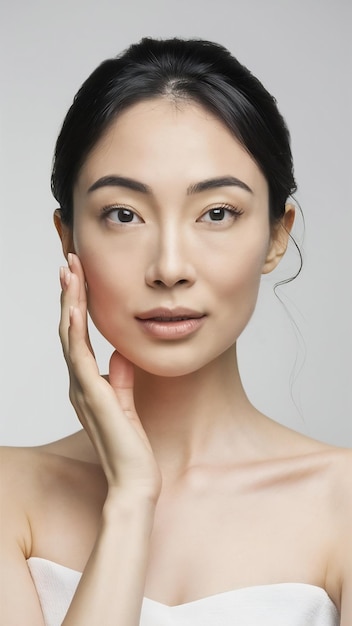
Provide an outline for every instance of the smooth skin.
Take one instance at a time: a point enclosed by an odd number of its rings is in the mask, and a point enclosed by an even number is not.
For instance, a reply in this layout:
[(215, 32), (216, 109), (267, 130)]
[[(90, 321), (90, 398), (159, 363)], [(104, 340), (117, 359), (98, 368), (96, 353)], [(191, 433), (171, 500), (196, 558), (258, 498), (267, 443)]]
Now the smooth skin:
[[(39, 602), (25, 560), (35, 555), (84, 572), (63, 626), (138, 626), (143, 595), (172, 606), (236, 588), (282, 582), (301, 582), (325, 588), (341, 613), (341, 626), (350, 626), (352, 619), (352, 540), (351, 452), (316, 442), (275, 423), (252, 406), (243, 389), (237, 365), (236, 340), (248, 322), (255, 307), (261, 275), (275, 269), (285, 251), (294, 216), (294, 206), (288, 205), (280, 224), (269, 224), (267, 183), (258, 166), (221, 123), (196, 104), (157, 99), (135, 105), (120, 115), (83, 164), (74, 191), (74, 227), (69, 229), (56, 211), (55, 221), (69, 265), (59, 271), (62, 289), (60, 335), (70, 378), (70, 398), (84, 430), (60, 441), (32, 449), (5, 449), (2, 454), (5, 471), (2, 573), (3, 607), (1, 626), (43, 626)], [(202, 325), (194, 332), (178, 339), (162, 339), (148, 334), (137, 318), (154, 307), (189, 307), (205, 316)], [(108, 377), (100, 376), (89, 341), (87, 326), (87, 309), (99, 330), (116, 349), (111, 358)], [(94, 184), (105, 176), (130, 178), (145, 186), (132, 189), (120, 184)], [(201, 190), (197, 183), (232, 176), (245, 185), (226, 184)]]

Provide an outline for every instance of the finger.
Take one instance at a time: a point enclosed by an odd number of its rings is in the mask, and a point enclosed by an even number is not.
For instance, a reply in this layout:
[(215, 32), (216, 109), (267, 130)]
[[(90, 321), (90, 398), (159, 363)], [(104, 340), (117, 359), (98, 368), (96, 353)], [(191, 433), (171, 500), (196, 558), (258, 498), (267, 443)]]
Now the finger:
[(123, 428), (123, 421), (118, 427), (118, 421), (111, 422), (112, 416), (121, 414), (121, 406), (112, 386), (100, 376), (97, 364), (85, 341), (85, 326), (82, 314), (78, 307), (70, 307), (70, 324), (68, 333), (69, 343), (69, 361), (71, 365), (71, 373), (75, 378), (74, 391), (74, 405), (81, 421), (89, 435), (100, 430), (102, 434), (107, 429), (111, 436), (113, 426), (119, 429)]
[(132, 363), (129, 361), (122, 355), (115, 351), (110, 358), (109, 369), (109, 382), (114, 391), (120, 405), (123, 411), (147, 445), (150, 449), (150, 443), (138, 416), (135, 406), (133, 389), (134, 383), (134, 369)]
[(59, 327), (59, 333), (65, 357), (67, 359), (69, 347), (68, 336), (68, 331), (70, 324), (70, 307), (74, 307), (78, 306), (78, 299), (79, 287), (77, 277), (66, 267), (62, 267), (60, 270), (60, 280), (62, 289), (61, 298), (61, 311)]
[(134, 369), (132, 363), (116, 351), (115, 350), (110, 359), (109, 366), (109, 382), (122, 409), (129, 419), (133, 421), (139, 430), (141, 429), (140, 421), (135, 408), (133, 388), (134, 384)]
[(68, 344), (67, 356), (68, 363), (82, 389), (89, 389), (92, 383), (96, 382), (98, 376), (100, 376), (97, 364), (93, 354), (86, 340), (87, 333), (86, 324), (86, 319), (79, 307), (80, 306), (70, 306), (69, 311)]
[(68, 253), (68, 263), (70, 271), (77, 277), (79, 290), (78, 293), (78, 304), (80, 309), (85, 313), (87, 308), (87, 297), (86, 282), (84, 272), (79, 257), (73, 253)]
[[(87, 319), (87, 286), (85, 277), (82, 265), (78, 256), (73, 253), (68, 253), (68, 259), (69, 267), (72, 273), (77, 277), (79, 289), (78, 294), (78, 305), (81, 311), (83, 316)], [(86, 343), (94, 356), (94, 352), (90, 340), (88, 329), (88, 324), (86, 320)]]
[(115, 350), (110, 358), (109, 369), (109, 382), (117, 394), (121, 391), (133, 392), (134, 373), (133, 365), (122, 355)]

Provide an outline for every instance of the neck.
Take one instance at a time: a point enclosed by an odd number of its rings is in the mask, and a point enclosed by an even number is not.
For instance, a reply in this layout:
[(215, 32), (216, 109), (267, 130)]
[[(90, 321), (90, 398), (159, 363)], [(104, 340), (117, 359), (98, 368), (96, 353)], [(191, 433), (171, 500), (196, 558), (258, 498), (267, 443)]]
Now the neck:
[(226, 462), (226, 454), (233, 462), (235, 446), (241, 451), (248, 446), (248, 429), (258, 413), (250, 403), (243, 388), (238, 369), (235, 346), (204, 368), (188, 375), (171, 378), (157, 377), (137, 369), (135, 373), (135, 400), (137, 410), (159, 463), (164, 470), (176, 473), (184, 471), (187, 467), (207, 463)]

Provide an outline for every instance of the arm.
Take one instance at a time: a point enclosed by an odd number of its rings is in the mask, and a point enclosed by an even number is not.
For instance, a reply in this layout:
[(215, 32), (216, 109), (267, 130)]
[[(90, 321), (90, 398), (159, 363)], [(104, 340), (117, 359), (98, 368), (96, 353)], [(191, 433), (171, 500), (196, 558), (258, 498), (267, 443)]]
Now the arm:
[[(96, 542), (75, 595), (63, 624), (68, 625), (91, 624), (138, 625), (144, 586), (149, 544), (149, 538), (153, 523), (155, 503), (146, 497), (126, 497), (124, 493), (117, 492), (109, 495), (104, 507)], [(7, 479), (1, 481), (1, 532), (0, 563), (0, 626), (45, 626), (37, 594), (26, 561), (31, 552), (31, 529), (27, 512), (32, 508), (30, 502), (36, 496), (28, 476), (28, 465), (32, 460), (32, 455), (20, 450), (2, 449), (2, 473)]]
[[(107, 480), (107, 494), (94, 547), (62, 626), (95, 626), (100, 623), (106, 626), (138, 626), (143, 598), (151, 532), (153, 527), (155, 509), (161, 486), (161, 477), (151, 447), (134, 408), (133, 395), (133, 367), (128, 361), (115, 352), (110, 361), (109, 382), (100, 376), (90, 345), (87, 331), (85, 282), (78, 258), (74, 256), (70, 269), (62, 273), (62, 311), (60, 325), (60, 335), (70, 376), (70, 399), (82, 424), (95, 447)], [(24, 623), (28, 626), (44, 626), (37, 596), (24, 557), (30, 554), (30, 547), (19, 545), (14, 537), (12, 518), (8, 517), (8, 535), (4, 540), (6, 556), (3, 561), (4, 595), (7, 601), (5, 610), (1, 616), (1, 626), (17, 626)], [(17, 500), (23, 505), (24, 489)], [(24, 519), (19, 525), (23, 532)]]
[(100, 623), (106, 626), (138, 626), (143, 597), (149, 546), (149, 539), (153, 524), (154, 504), (146, 499), (139, 499), (118, 493), (109, 496), (105, 504), (97, 540), (63, 624), (63, 626), (95, 626)]
[(91, 350), (87, 332), (86, 313), (86, 291), (84, 277), (78, 258), (74, 254), (70, 258), (70, 270), (66, 269), (62, 275), (63, 290), (60, 334), (70, 374), (70, 399), (99, 456), (108, 484), (108, 494), (103, 510), (100, 527), (96, 542), (71, 605), (62, 626), (95, 626), (99, 623), (109, 626), (138, 626), (143, 597), (151, 531), (153, 526), (155, 508), (161, 485), (160, 473), (147, 438), (135, 410), (133, 396), (133, 366), (115, 352), (110, 360), (109, 383), (100, 376)]
[(22, 463), (22, 455), (16, 450), (4, 448), (0, 450), (1, 465), (0, 502), (0, 626), (17, 626), (21, 624), (28, 626), (44, 626), (44, 621), (38, 598), (26, 561), (25, 555), (29, 552), (31, 544), (31, 532), (28, 517), (25, 513), (27, 498), (31, 496), (27, 481), (26, 463)]

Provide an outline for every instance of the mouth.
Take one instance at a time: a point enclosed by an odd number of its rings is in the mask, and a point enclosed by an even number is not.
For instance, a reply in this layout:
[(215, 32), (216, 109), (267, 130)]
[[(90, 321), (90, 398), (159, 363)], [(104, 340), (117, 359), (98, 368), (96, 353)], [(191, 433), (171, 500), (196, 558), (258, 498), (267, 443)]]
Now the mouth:
[(205, 314), (201, 312), (194, 310), (179, 307), (175, 309), (163, 308), (154, 309), (138, 314), (135, 318), (143, 321), (148, 320), (152, 320), (160, 322), (175, 322), (193, 319), (199, 319), (205, 316)]
[(186, 320), (191, 319), (196, 319), (192, 317), (183, 316), (167, 317), (156, 316), (156, 317), (149, 318), (149, 319), (161, 322), (174, 322)]
[(145, 333), (157, 339), (173, 340), (183, 338), (191, 335), (202, 326), (207, 315), (195, 310), (180, 308), (172, 310), (165, 308), (157, 308), (142, 313), (135, 317), (142, 327)]

